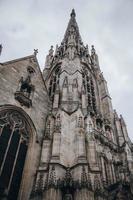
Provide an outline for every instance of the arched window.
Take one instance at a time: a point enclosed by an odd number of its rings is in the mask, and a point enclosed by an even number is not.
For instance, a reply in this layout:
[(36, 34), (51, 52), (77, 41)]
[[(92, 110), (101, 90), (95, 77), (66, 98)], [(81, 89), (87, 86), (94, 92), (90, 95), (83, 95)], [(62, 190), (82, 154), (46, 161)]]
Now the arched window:
[(87, 95), (88, 101), (88, 108), (89, 110), (94, 112), (95, 113), (97, 112), (96, 103), (95, 90), (93, 81), (92, 77), (88, 75), (87, 70), (86, 71), (84, 70), (82, 75), (83, 79), (83, 84)]
[(54, 100), (54, 96), (57, 84), (59, 84), (59, 77), (60, 73), (59, 75), (60, 69), (60, 67), (58, 66), (53, 73), (53, 74), (50, 81), (49, 86), (49, 95), (51, 99), (52, 102)]
[(4, 196), (5, 197), (9, 200), (17, 200), (18, 195), (23, 171), (26, 155), (28, 147), (29, 140), (29, 136), (27, 124), (25, 120), (21, 114), (17, 111), (3, 111), (0, 115), (0, 198), (1, 200)]

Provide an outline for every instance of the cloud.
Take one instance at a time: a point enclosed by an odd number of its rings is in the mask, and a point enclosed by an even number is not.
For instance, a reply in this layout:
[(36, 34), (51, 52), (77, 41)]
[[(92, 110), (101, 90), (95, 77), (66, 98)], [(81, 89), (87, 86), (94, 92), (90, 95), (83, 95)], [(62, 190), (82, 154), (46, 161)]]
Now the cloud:
[(108, 84), (109, 89), (113, 102), (114, 108), (124, 115), (128, 126), (130, 136), (133, 141), (133, 135), (132, 131), (133, 127), (132, 123), (133, 119), (132, 113), (133, 109), (133, 89), (132, 85), (133, 69), (133, 39), (132, 41), (133, 29), (132, 24), (133, 14), (132, 10), (133, 4), (133, 0), (127, 0), (126, 2), (123, 0), (110, 0), (112, 1), (104, 0), (67, 0), (69, 1), (61, 0), (37, 0), (15, 0), (11, 2), (8, 0), (1, 0), (0, 3), (0, 39), (1, 39), (0, 43), (3, 43), (3, 51), (1, 57), (1, 61), (5, 61), (32, 54), (34, 48), (39, 48), (38, 58), (42, 70), (45, 62), (45, 57), (51, 45), (56, 45), (56, 43), (60, 44), (66, 29), (72, 7), (76, 9), (76, 16), (82, 38), (85, 44), (88, 43), (90, 47), (93, 43), (99, 56), (100, 65)]

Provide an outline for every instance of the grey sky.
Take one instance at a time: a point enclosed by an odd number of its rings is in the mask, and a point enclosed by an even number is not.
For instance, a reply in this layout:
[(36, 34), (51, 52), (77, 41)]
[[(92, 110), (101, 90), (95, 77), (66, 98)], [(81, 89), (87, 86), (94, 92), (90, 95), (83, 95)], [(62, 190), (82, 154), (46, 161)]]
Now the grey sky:
[(76, 17), (81, 35), (84, 43), (90, 46), (94, 44), (99, 57), (100, 65), (108, 84), (113, 103), (113, 107), (118, 111), (118, 113), (123, 115), (127, 124), (130, 136), (133, 140), (133, 96), (133, 36), (133, 0), (58, 0), (11, 0), (0, 0), (0, 41), (3, 45), (3, 50), (0, 62), (2, 62), (25, 56), (32, 54), (34, 48), (39, 48), (38, 58), (42, 70), (43, 69), (45, 58), (50, 46), (53, 45), (60, 44), (67, 26), (70, 14), (72, 8), (75, 8), (76, 12)]

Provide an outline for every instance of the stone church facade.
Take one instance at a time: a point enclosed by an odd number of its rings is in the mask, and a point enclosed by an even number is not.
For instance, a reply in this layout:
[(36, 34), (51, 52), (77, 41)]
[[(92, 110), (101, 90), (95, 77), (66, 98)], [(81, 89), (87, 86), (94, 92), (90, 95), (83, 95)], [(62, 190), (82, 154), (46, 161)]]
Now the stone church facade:
[(126, 125), (122, 116), (118, 116), (117, 112), (113, 110), (112, 105), (111, 98), (109, 94), (106, 81), (100, 69), (99, 65), (98, 56), (93, 45), (89, 53), (88, 45), (84, 46), (79, 31), (74, 10), (72, 10), (69, 23), (60, 46), (57, 45), (55, 50), (51, 47), (46, 58), (45, 67), (42, 74), (36, 57), (37, 51), (36, 49), (33, 55), (0, 64), (0, 199), (5, 200), (86, 200), (133, 200), (133, 183), (132, 179), (133, 169), (133, 146), (128, 136)]

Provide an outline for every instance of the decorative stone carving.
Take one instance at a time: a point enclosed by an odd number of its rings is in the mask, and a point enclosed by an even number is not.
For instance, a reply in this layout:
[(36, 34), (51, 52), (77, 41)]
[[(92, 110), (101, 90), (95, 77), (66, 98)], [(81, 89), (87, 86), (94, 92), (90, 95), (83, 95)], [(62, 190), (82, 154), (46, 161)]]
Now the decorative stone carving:
[(32, 106), (32, 99), (33, 93), (35, 89), (35, 88), (31, 81), (31, 78), (35, 72), (33, 68), (30, 65), (27, 69), (27, 73), (28, 73), (25, 79), (22, 76), (19, 82), (19, 88), (15, 93), (15, 99), (19, 101), (22, 106), (24, 106), (28, 107), (28, 108)]
[[(129, 186), (128, 179), (131, 172), (132, 164), (128, 158), (128, 152), (126, 149), (126, 145), (131, 150), (132, 145), (127, 137), (126, 142), (118, 143), (122, 134), (126, 135), (125, 124), (122, 118), (118, 118), (117, 113), (113, 114), (111, 102), (108, 94), (106, 82), (99, 68), (98, 57), (93, 45), (90, 54), (89, 53), (88, 45), (84, 46), (80, 36), (77, 24), (75, 18), (75, 13), (73, 9), (71, 16), (64, 38), (60, 45), (56, 47), (55, 53), (53, 56), (53, 46), (50, 50), (46, 60), (47, 75), (46, 82), (50, 99), (51, 112), (53, 116), (54, 131), (51, 130), (51, 124), (52, 120), (47, 119), (46, 128), (45, 132), (46, 136), (43, 141), (40, 170), (42, 166), (46, 174), (46, 181), (42, 198), (48, 200), (62, 200), (70, 199), (76, 200), (83, 199), (114, 200), (119, 190), (118, 186), (120, 181), (125, 183), (127, 189)], [(47, 164), (45, 168), (41, 163)], [(116, 122), (120, 125), (116, 128)], [(115, 140), (113, 140), (113, 136), (116, 136)]]

